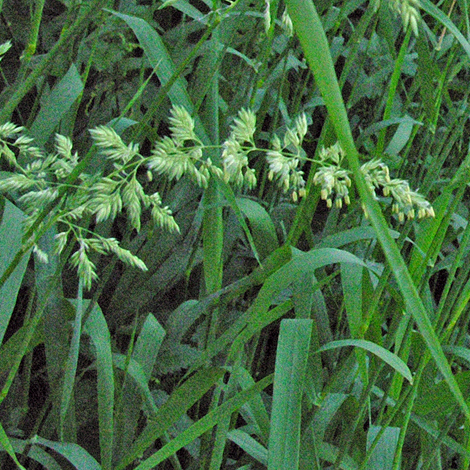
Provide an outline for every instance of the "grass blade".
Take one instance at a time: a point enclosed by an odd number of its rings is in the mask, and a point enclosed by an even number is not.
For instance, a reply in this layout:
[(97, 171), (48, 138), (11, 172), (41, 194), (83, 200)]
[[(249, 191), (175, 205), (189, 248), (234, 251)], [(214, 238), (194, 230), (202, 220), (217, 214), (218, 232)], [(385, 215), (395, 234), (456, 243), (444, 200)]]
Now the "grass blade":
[(39, 444), (53, 450), (64, 457), (78, 469), (83, 470), (102, 470), (102, 466), (84, 449), (79, 445), (71, 443), (59, 443), (37, 436), (30, 440), (30, 444)]
[[(399, 428), (389, 427), (383, 430), (383, 433), (379, 439), (366, 466), (366, 470), (374, 470), (378, 469), (385, 470), (392, 470), (393, 462), (396, 448), (398, 443), (399, 433), (400, 432)], [(369, 448), (382, 428), (378, 426), (371, 426), (367, 434), (367, 447)]]
[[(14, 258), (16, 254), (22, 247), (22, 238), (23, 234), (22, 225), (24, 218), (23, 212), (6, 199), (2, 199), (5, 203), (0, 224), (0, 276), (3, 274)], [(29, 258), (29, 254), (23, 257), (23, 258), (5, 283), (0, 289), (0, 344), (2, 341), (6, 330), (9, 323), (28, 262)]]
[(312, 328), (312, 320), (298, 319), (294, 320), (282, 320), (277, 351), (274, 380), (273, 403), (271, 418), (271, 428), (268, 449), (268, 470), (297, 470), (299, 463), (301, 414), (301, 403), (304, 390), (304, 380)]
[(194, 405), (225, 373), (225, 369), (215, 368), (211, 368), (200, 371), (177, 388), (165, 403), (159, 409), (157, 414), (144, 430), (134, 444), (121, 461), (117, 465), (115, 470), (123, 470), (135, 459), (139, 457), (154, 441), (163, 435), (163, 433)]
[(99, 307), (95, 305), (91, 312), (85, 325), (84, 330), (90, 337), (95, 348), (96, 358), (96, 363), (98, 378), (98, 407), (99, 429), (101, 460), (101, 466), (103, 470), (111, 469), (112, 465), (113, 439), (113, 434), (114, 422), (113, 418), (114, 398), (114, 383), (113, 364), (111, 348), (110, 333), (103, 314)]
[(272, 383), (273, 376), (271, 375), (261, 380), (253, 387), (247, 390), (242, 391), (219, 407), (209, 413), (166, 445), (161, 449), (139, 465), (135, 470), (150, 470), (156, 468), (157, 465), (197, 438), (217, 425), (220, 420), (240, 409), (246, 403)]
[(20, 463), (17, 458), (14, 450), (3, 427), (0, 422), (0, 444), (3, 448), (13, 460), (18, 467), (22, 470), (26, 470)]
[(83, 91), (84, 87), (76, 67), (73, 63), (67, 72), (57, 85), (53, 88), (46, 101), (41, 107), (41, 109), (31, 127), (30, 131), (37, 144), (41, 146), (45, 144), (62, 119)]
[(411, 372), (407, 365), (397, 356), (384, 348), (376, 344), (366, 340), (354, 340), (343, 340), (333, 341), (321, 347), (316, 353), (330, 350), (342, 347), (351, 346), (362, 348), (374, 354), (389, 365), (405, 378), (412, 384), (413, 380)]
[(227, 435), (230, 440), (236, 444), (246, 452), (252, 457), (266, 467), (268, 463), (268, 454), (267, 449), (247, 433), (238, 429), (234, 429), (236, 430), (229, 431)]
[(68, 357), (66, 364), (62, 389), (59, 430), (60, 440), (64, 442), (64, 432), (66, 416), (68, 411), (73, 392), (77, 368), (82, 328), (83, 302), (83, 288), (82, 279), (79, 280), (78, 294), (76, 304), (76, 308), (75, 319)]
[(263, 259), (277, 248), (279, 245), (274, 224), (268, 212), (257, 202), (247, 198), (237, 198), (236, 201), (238, 206), (249, 221), (252, 231), (254, 242), (259, 254), (261, 260)]

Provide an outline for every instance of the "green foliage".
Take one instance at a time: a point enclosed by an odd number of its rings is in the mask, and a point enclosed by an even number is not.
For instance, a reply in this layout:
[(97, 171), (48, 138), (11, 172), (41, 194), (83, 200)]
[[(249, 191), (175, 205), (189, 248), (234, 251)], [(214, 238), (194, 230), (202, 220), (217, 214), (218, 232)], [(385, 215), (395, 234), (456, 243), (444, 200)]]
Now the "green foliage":
[(470, 254), (468, 97), (470, 16), (466, 2), (434, 4), (426, 0), (250, 2), (129, 0), (125, 1), (3, 1), (0, 6), (4, 27), (0, 34), (0, 295), (0, 467), (7, 469), (263, 469), (399, 469), (470, 468), (469, 393)]

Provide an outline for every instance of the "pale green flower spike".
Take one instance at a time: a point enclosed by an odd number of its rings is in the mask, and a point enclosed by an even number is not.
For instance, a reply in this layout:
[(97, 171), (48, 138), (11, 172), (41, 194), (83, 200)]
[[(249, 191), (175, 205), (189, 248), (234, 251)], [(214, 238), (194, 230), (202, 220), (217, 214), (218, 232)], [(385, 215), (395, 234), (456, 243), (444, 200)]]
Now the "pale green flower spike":
[(405, 32), (410, 27), (416, 37), (419, 35), (418, 26), (420, 19), (419, 8), (419, 4), (417, 0), (390, 0), (390, 7), (397, 13), (402, 17), (403, 25)]
[(294, 125), (286, 130), (282, 145), (280, 138), (276, 135), (271, 139), (271, 145), (272, 149), (267, 152), (266, 158), (269, 165), (268, 179), (272, 180), (276, 180), (285, 192), (292, 189), (292, 197), (295, 202), (300, 197), (305, 196), (305, 181), (303, 176), (303, 172), (299, 167), (301, 160), (304, 160), (303, 155), (302, 143), (307, 131), (307, 121), (306, 116), (303, 112), (294, 122)]
[(226, 182), (230, 182), (238, 186), (246, 185), (250, 190), (256, 186), (256, 176), (254, 170), (250, 169), (248, 165), (248, 156), (249, 152), (256, 149), (253, 138), (256, 128), (256, 116), (251, 110), (241, 109), (231, 128), (231, 132), (228, 138), (223, 145), (222, 159), (223, 165), (223, 177)]
[[(254, 139), (256, 128), (256, 117), (252, 110), (241, 109), (231, 128), (230, 134), (221, 147), (223, 170), (215, 166), (209, 158), (203, 159), (204, 146), (195, 134), (193, 117), (182, 107), (176, 106), (171, 109), (170, 134), (156, 143), (149, 157), (142, 156), (136, 143), (125, 144), (119, 135), (111, 128), (100, 126), (90, 131), (92, 138), (103, 154), (113, 163), (114, 169), (106, 176), (81, 174), (78, 184), (65, 186), (66, 179), (78, 164), (79, 157), (68, 137), (56, 135), (54, 153), (46, 154), (36, 147), (23, 128), (10, 123), (0, 125), (0, 154), (15, 171), (0, 181), (0, 191), (20, 192), (19, 202), (28, 216), (25, 222), (25, 227), (31, 227), (45, 206), (52, 202), (57, 202), (54, 209), (38, 225), (36, 234), (42, 233), (53, 224), (59, 224), (62, 231), (55, 236), (54, 254), (61, 255), (69, 241), (80, 246), (69, 259), (88, 290), (97, 277), (95, 264), (89, 259), (88, 253), (114, 254), (124, 263), (145, 271), (146, 267), (142, 260), (120, 246), (116, 239), (102, 237), (87, 230), (78, 223), (84, 217), (94, 217), (97, 222), (113, 220), (125, 209), (131, 227), (137, 231), (141, 230), (141, 218), (143, 210), (149, 210), (154, 224), (173, 232), (179, 232), (178, 227), (168, 206), (163, 206), (159, 193), (147, 194), (137, 176), (139, 169), (147, 168), (147, 181), (152, 181), (152, 171), (174, 180), (188, 174), (200, 187), (206, 188), (210, 177), (215, 176), (235, 185), (255, 188), (257, 181), (255, 171), (249, 167), (248, 154), (253, 151), (265, 152), (269, 168), (268, 179), (275, 180), (284, 192), (290, 191), (294, 201), (305, 195), (305, 183), (301, 166), (307, 158), (302, 148), (308, 125), (305, 113), (298, 116), (281, 138), (274, 134), (269, 150), (257, 148)], [(381, 188), (384, 195), (393, 197), (392, 209), (400, 221), (413, 218), (434, 217), (434, 211), (430, 203), (418, 193), (411, 190), (407, 181), (390, 178), (388, 167), (378, 160), (372, 160), (360, 167), (366, 181), (375, 196), (375, 189)], [(349, 190), (351, 183), (350, 172), (341, 167), (345, 154), (338, 143), (319, 152), (318, 169), (312, 182), (321, 185), (321, 196), (330, 208), (334, 204), (339, 208), (350, 203)], [(47, 262), (47, 255), (40, 250), (34, 235), (25, 245), (26, 249), (33, 249), (38, 261)], [(23, 167), (18, 163), (17, 156), (21, 156), (28, 163)], [(60, 193), (63, 199), (57, 201)]]
[(293, 37), (294, 32), (292, 20), (291, 19), (287, 12), (287, 9), (285, 9), (282, 15), (281, 20), (281, 26), (283, 30), (288, 37)]
[(179, 179), (185, 174), (189, 175), (199, 187), (206, 188), (210, 177), (210, 172), (220, 175), (220, 171), (209, 159), (202, 161), (203, 151), (203, 144), (197, 137), (194, 131), (194, 120), (186, 110), (180, 106), (175, 106), (171, 109), (170, 126), (171, 136), (167, 136), (155, 144), (152, 151), (152, 155), (146, 162), (148, 169), (160, 174), (166, 175), (170, 180)]
[(172, 108), (171, 113), (169, 120), (172, 125), (170, 128), (172, 134), (172, 138), (178, 146), (183, 145), (186, 141), (190, 141), (192, 140), (200, 143), (195, 134), (194, 129), (194, 122), (192, 118), (185, 108), (176, 105)]
[(130, 144), (126, 146), (119, 135), (111, 128), (103, 126), (99, 126), (94, 129), (90, 130), (90, 133), (97, 146), (98, 146), (102, 149), (102, 153), (112, 160), (120, 161), (124, 164), (128, 163), (131, 160), (138, 154), (139, 150), (138, 145)]

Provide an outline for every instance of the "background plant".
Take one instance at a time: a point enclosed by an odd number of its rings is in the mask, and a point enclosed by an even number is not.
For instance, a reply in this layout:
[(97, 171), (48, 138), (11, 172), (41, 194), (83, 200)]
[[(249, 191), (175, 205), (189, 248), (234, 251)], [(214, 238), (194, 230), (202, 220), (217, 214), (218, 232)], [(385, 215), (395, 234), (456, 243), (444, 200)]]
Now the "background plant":
[(178, 468), (182, 469), (469, 468), (468, 406), (468, 215), (468, 13), (465, 3), (415, 1), (349, 2), (184, 2), (123, 1), (57, 2), (2, 2), (1, 122), (0, 325), (1, 350), (0, 435), (2, 468)]

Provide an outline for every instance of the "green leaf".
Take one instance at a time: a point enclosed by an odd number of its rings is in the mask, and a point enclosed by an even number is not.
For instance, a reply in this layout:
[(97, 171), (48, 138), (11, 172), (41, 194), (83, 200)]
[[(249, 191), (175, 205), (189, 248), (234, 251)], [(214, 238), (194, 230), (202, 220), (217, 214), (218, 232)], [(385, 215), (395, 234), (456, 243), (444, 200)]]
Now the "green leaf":
[[(336, 462), (339, 452), (338, 448), (326, 442), (320, 442), (318, 445), (318, 454), (320, 458), (328, 462), (332, 463)], [(358, 470), (359, 467), (355, 461), (349, 456), (345, 456), (338, 467), (343, 470)]]
[(99, 464), (87, 451), (77, 444), (71, 443), (62, 443), (56, 442), (36, 436), (30, 440), (30, 444), (38, 444), (53, 450), (61, 455), (71, 463), (79, 470), (102, 470), (102, 468)]
[[(96, 365), (98, 377), (98, 405), (99, 433), (101, 460), (102, 469), (105, 470), (111, 469), (112, 465), (113, 437), (114, 419), (113, 420), (114, 397), (114, 385), (113, 362), (112, 358), (110, 334), (105, 318), (99, 306), (95, 305), (92, 310), (84, 326), (84, 332), (90, 336), (95, 350), (96, 358)], [(84, 300), (84, 307), (88, 304)]]
[[(6, 199), (2, 198), (5, 204), (0, 224), (0, 277), (5, 271), (21, 248), (23, 232), (22, 227), (25, 217), (23, 212)], [(5, 283), (0, 289), (0, 344), (3, 340), (4, 335), (9, 323), (23, 279), (29, 258), (29, 253), (23, 257), (23, 258)]]
[(360, 332), (363, 321), (362, 317), (363, 313), (362, 302), (362, 280), (363, 268), (358, 265), (345, 264), (341, 266), (341, 275), (343, 290), (344, 300), (351, 336), (355, 339), (359, 337)]
[(274, 224), (268, 212), (257, 202), (247, 198), (239, 198), (236, 199), (237, 204), (243, 213), (247, 218), (249, 222), (254, 241), (261, 259), (263, 259), (278, 247), (279, 245)]
[(272, 314), (277, 309), (269, 310), (275, 298), (285, 289), (308, 273), (313, 273), (317, 269), (324, 266), (339, 263), (348, 263), (357, 264), (366, 267), (363, 261), (354, 255), (346, 251), (328, 248), (321, 248), (312, 250), (305, 253), (293, 248), (293, 259), (288, 263), (283, 266), (266, 280), (255, 301), (245, 315), (247, 319), (247, 326), (233, 343), (232, 350), (232, 354), (241, 349), (248, 340), (266, 326), (279, 317)]
[(0, 444), (1, 446), (8, 454), (13, 460), (16, 464), (21, 470), (26, 470), (20, 463), (17, 458), (14, 450), (3, 427), (0, 422)]
[(273, 401), (271, 417), (271, 428), (268, 449), (268, 470), (297, 470), (299, 463), (301, 414), (302, 409), (301, 405), (304, 388), (305, 373), (312, 329), (312, 320), (298, 319), (294, 320), (282, 320), (276, 356), (274, 380)]
[(29, 446), (29, 450), (27, 454), (27, 457), (37, 462), (41, 465), (47, 470), (61, 470), (62, 468), (55, 460), (51, 455), (38, 445), (30, 445), (29, 440), (24, 440), (12, 438), (10, 439), (12, 446), (17, 453), (23, 454), (27, 446)]
[(59, 435), (61, 442), (65, 440), (64, 430), (66, 417), (72, 397), (77, 369), (81, 335), (82, 331), (83, 300), (82, 296), (83, 288), (82, 280), (80, 280), (78, 290), (79, 294), (75, 304), (76, 306), (76, 310), (72, 337), (70, 343), (69, 352), (65, 368), (61, 398), (60, 413)]
[[(262, 443), (267, 444), (269, 437), (270, 422), (266, 407), (261, 396), (256, 394), (254, 398), (247, 402), (241, 409), (240, 413), (248, 424), (254, 425), (257, 429), (257, 434)], [(236, 380), (242, 389), (243, 390), (249, 389), (255, 385), (255, 381), (246, 369), (239, 367), (233, 372), (236, 376)]]
[[(349, 244), (364, 240), (374, 240), (377, 238), (375, 230), (369, 226), (363, 226), (357, 227), (348, 230), (324, 237), (322, 239), (314, 248), (339, 248)], [(398, 238), (400, 234), (396, 231), (389, 229), (392, 238)]]
[[(145, 397), (148, 409), (156, 415), (158, 410), (147, 383), (148, 381), (144, 372), (143, 368), (140, 363), (131, 358), (126, 370), (126, 356), (119, 354), (113, 354), (113, 364), (119, 369), (124, 371), (125, 370), (134, 381), (140, 390), (143, 397)], [(130, 407), (136, 411), (137, 415), (141, 408), (135, 405), (139, 405), (139, 401), (134, 394), (134, 402), (126, 402), (124, 407)], [(132, 428), (126, 419), (126, 432), (130, 432)]]
[[(158, 451), (139, 465), (135, 470), (150, 470), (156, 468), (157, 465), (165, 460), (215, 426), (223, 419), (240, 409), (240, 407), (250, 400), (257, 394), (271, 384), (273, 379), (272, 374), (256, 383), (256, 385), (247, 390), (242, 391), (211, 412), (195, 423)], [(118, 467), (118, 470), (122, 467)]]
[(72, 64), (68, 71), (56, 86), (52, 90), (46, 100), (42, 103), (41, 108), (36, 118), (31, 127), (30, 132), (38, 145), (44, 145), (67, 112), (83, 91), (84, 87), (75, 64)]
[(268, 453), (267, 449), (247, 433), (239, 429), (235, 429), (228, 432), (227, 436), (230, 440), (236, 444), (242, 449), (249, 455), (263, 465), (267, 467), (268, 461)]
[(115, 460), (122, 458), (125, 454), (126, 449), (129, 449), (135, 437), (138, 425), (142, 404), (142, 396), (145, 400), (146, 408), (150, 414), (157, 414), (157, 409), (153, 397), (148, 386), (165, 333), (165, 331), (156, 319), (153, 314), (149, 314), (146, 318), (138, 337), (130, 358), (120, 354), (113, 354), (113, 360), (115, 366), (125, 371), (133, 380), (124, 379), (120, 405), (117, 410), (116, 417), (114, 444), (115, 452)]
[[(400, 428), (394, 427), (388, 427), (384, 429), (378, 441), (366, 466), (366, 470), (392, 470), (395, 453), (398, 443)], [(367, 449), (369, 449), (378, 433), (382, 431), (382, 428), (378, 426), (370, 426), (367, 435)]]

